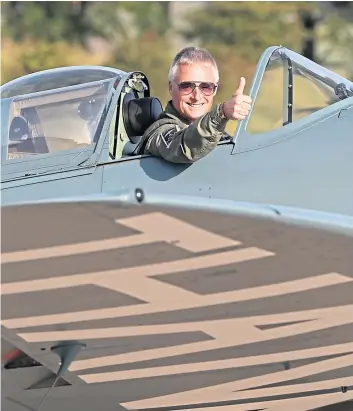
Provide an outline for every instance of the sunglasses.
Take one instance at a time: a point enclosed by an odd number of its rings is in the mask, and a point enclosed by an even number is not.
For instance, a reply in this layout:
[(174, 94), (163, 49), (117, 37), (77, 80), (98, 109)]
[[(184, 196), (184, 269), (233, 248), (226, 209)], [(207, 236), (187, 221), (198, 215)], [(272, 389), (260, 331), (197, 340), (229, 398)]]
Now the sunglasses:
[(217, 84), (215, 84), (211, 82), (189, 82), (186, 81), (179, 84), (177, 84), (182, 95), (186, 95), (190, 94), (198, 87), (204, 95), (209, 96), (213, 94), (217, 88)]

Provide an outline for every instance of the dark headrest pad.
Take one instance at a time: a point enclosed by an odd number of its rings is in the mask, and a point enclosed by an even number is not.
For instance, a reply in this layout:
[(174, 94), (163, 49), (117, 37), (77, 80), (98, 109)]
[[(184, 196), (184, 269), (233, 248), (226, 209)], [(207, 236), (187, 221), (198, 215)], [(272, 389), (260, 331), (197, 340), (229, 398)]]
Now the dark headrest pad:
[(123, 106), (123, 118), (126, 131), (132, 143), (137, 143), (148, 127), (156, 121), (163, 110), (160, 100), (154, 97), (148, 97), (136, 99), (130, 94), (128, 94), (124, 97)]
[(17, 116), (12, 120), (10, 127), (9, 134), (9, 139), (13, 141), (19, 141), (27, 139), (29, 137), (30, 131), (27, 123), (25, 119), (21, 117)]

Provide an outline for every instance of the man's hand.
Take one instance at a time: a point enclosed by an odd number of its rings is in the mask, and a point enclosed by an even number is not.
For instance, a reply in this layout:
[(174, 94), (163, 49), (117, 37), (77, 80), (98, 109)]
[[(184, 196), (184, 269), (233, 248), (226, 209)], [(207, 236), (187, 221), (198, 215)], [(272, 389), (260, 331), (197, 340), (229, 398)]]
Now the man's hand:
[(246, 82), (245, 78), (241, 77), (239, 86), (235, 93), (233, 94), (232, 98), (223, 103), (222, 107), (224, 116), (229, 119), (238, 120), (243, 120), (249, 114), (251, 106), (252, 101), (250, 96), (244, 95), (244, 90)]

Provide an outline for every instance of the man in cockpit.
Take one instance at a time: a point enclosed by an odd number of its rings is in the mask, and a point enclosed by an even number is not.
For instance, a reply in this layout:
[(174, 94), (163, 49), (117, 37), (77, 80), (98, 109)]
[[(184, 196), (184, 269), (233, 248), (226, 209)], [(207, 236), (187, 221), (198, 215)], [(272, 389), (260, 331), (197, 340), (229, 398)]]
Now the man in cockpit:
[(219, 74), (216, 62), (208, 51), (197, 47), (188, 47), (181, 50), (174, 58), (171, 64), (169, 74), (169, 91), (172, 96), (163, 113), (159, 116), (158, 120), (147, 129), (143, 137), (140, 152), (157, 156), (174, 163), (192, 163), (205, 156), (213, 150), (225, 134), (226, 123), (230, 120), (243, 120), (249, 113), (251, 106), (251, 98), (244, 94), (245, 78), (241, 78), (237, 89), (229, 100), (212, 108), (214, 98), (217, 91), (219, 80)]

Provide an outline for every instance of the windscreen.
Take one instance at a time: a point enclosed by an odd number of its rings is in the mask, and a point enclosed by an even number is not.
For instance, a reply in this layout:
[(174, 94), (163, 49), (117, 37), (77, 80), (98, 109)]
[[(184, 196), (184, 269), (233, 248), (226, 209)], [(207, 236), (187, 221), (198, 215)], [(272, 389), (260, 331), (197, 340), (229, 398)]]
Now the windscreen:
[(13, 98), (10, 106), (8, 134), (8, 159), (48, 153), (54, 153), (67, 150), (77, 149), (84, 149), (96, 143), (98, 136), (99, 125), (103, 119), (108, 99), (114, 79), (110, 79), (101, 81), (38, 93), (24, 95)]
[(269, 60), (265, 69), (250, 118), (246, 128), (247, 132), (252, 134), (261, 133), (277, 129), (314, 113), (343, 99), (353, 96), (353, 83), (341, 76), (315, 63), (292, 51), (282, 48), (276, 50)]

